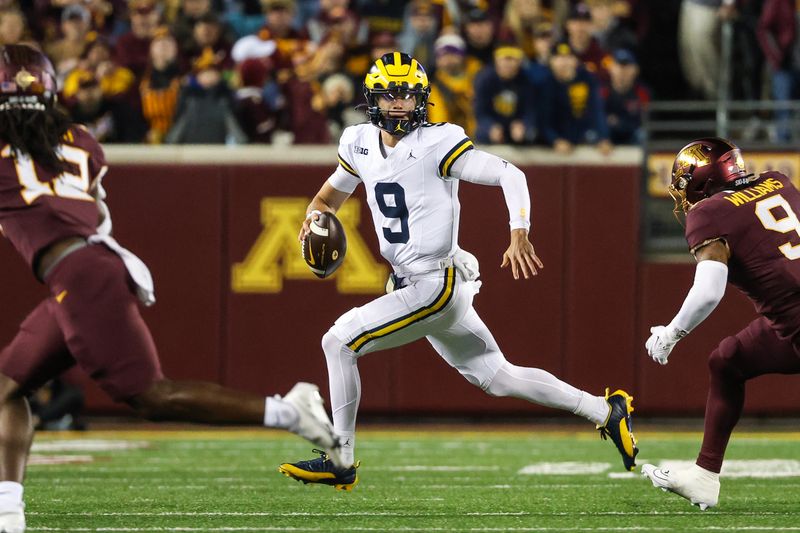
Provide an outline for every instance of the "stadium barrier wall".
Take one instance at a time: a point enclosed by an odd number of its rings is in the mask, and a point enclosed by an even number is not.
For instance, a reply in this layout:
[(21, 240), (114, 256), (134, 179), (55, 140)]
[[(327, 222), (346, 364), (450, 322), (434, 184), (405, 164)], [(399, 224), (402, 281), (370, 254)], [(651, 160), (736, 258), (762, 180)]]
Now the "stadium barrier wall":
[[(319, 340), (338, 315), (381, 294), (389, 270), (379, 255), (372, 222), (361, 191), (339, 213), (348, 233), (348, 257), (333, 279), (317, 280), (303, 263), (296, 237), (307, 203), (331, 171), (336, 147), (232, 149), (205, 147), (175, 148), (109, 147), (111, 169), (105, 181), (117, 239), (145, 260), (155, 276), (158, 303), (142, 311), (159, 348), (165, 372), (172, 379), (206, 379), (260, 393), (283, 393), (299, 379), (319, 383), (327, 396), (327, 373)], [(683, 300), (694, 270), (688, 254), (680, 262), (660, 262), (641, 257), (638, 244), (641, 152), (620, 149), (608, 160), (589, 150), (579, 150), (574, 158), (561, 158), (548, 152), (497, 149), (498, 153), (524, 169), (533, 192), (533, 242), (546, 267), (535, 280), (514, 281), (509, 271), (498, 268), (508, 241), (507, 213), (501, 190), (462, 183), (460, 245), (480, 258), (483, 287), (474, 304), (512, 364), (541, 367), (579, 387), (599, 393), (607, 386), (628, 388), (635, 395), (638, 414), (701, 415), (707, 386), (706, 358), (717, 342), (755, 317), (752, 306), (732, 289), (717, 312), (673, 352), (673, 362), (665, 368), (651, 362), (642, 348), (650, 325), (667, 322)], [(468, 383), (442, 361), (425, 341), (363, 357), (359, 363), (363, 387), (362, 414), (459, 415), (557, 414), (550, 410), (512, 399), (492, 399)], [(4, 282), (0, 287), (0, 343), (7, 344), (27, 312), (46, 295), (8, 244), (0, 244)], [(781, 385), (786, 377), (761, 378), (748, 387), (748, 414), (797, 414), (800, 392)], [(86, 384), (89, 408), (95, 412), (119, 411), (79, 370), (74, 378)]]

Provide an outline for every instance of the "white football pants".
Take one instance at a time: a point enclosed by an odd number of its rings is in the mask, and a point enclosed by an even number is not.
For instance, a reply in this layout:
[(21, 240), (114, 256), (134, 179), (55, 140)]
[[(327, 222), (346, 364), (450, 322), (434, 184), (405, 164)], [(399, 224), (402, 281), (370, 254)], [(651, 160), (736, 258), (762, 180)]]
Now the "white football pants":
[[(451, 267), (440, 271), (410, 277), (407, 285), (342, 315), (323, 337), (322, 344), (328, 368), (334, 426), (344, 442), (353, 443), (361, 386), (356, 360), (364, 354), (407, 344), (424, 336), (444, 360), (459, 371), (467, 380), (493, 396), (508, 396), (520, 398), (545, 406), (567, 410), (585, 417), (597, 424), (603, 424), (610, 409), (604, 398), (588, 394), (560, 380), (544, 370), (514, 366), (507, 361), (490, 332), (471, 304), (479, 286), (477, 282), (463, 280), (455, 268)], [(352, 450), (345, 446), (345, 458), (352, 461)]]

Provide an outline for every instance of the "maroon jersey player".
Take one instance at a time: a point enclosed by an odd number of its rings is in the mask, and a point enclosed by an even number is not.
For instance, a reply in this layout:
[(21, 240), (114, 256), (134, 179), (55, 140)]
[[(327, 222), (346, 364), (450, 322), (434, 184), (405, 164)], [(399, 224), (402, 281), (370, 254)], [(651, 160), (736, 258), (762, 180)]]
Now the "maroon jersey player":
[(709, 357), (710, 382), (705, 415), (703, 443), (695, 464), (684, 470), (666, 470), (647, 464), (641, 470), (655, 486), (676, 493), (704, 509), (717, 505), (720, 491), (719, 475), (728, 441), (742, 411), (746, 381), (768, 373), (793, 374), (800, 373), (800, 214), (800, 194), (787, 177), (777, 172), (766, 172), (756, 176), (746, 173), (740, 150), (729, 141), (717, 138), (695, 140), (680, 151), (673, 166), (670, 192), (676, 202), (676, 214), (681, 208), (686, 216), (686, 238), (691, 252), (698, 261), (693, 285), (678, 313), (668, 325), (653, 327), (646, 348), (651, 358), (663, 365), (677, 342), (710, 315), (722, 298), (728, 281), (748, 296), (761, 316), (738, 333), (722, 340)]
[(316, 385), (300, 382), (283, 398), (251, 395), (209, 383), (168, 381), (163, 375), (151, 335), (140, 314), (136, 297), (147, 305), (154, 302), (153, 282), (145, 264), (110, 237), (111, 222), (102, 185), (106, 164), (101, 147), (85, 128), (74, 125), (54, 106), (56, 83), (52, 65), (42, 53), (24, 45), (0, 45), (0, 224), (7, 239), (30, 266), (35, 277), (47, 286), (50, 294), (24, 320), (15, 338), (0, 353), (0, 532), (21, 533), (25, 528), (21, 486), (33, 433), (26, 395), (77, 363), (115, 400), (129, 404), (137, 413), (149, 419), (221, 424), (263, 425), (287, 429), (332, 452), (332, 459), (339, 460), (338, 445)]

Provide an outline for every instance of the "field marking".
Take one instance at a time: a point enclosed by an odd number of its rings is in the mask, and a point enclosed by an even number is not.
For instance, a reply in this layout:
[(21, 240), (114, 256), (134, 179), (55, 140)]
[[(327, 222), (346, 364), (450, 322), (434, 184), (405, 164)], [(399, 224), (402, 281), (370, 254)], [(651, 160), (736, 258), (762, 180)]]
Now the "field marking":
[(498, 466), (457, 466), (435, 465), (407, 465), (401, 466), (378, 467), (370, 468), (370, 470), (381, 471), (393, 471), (422, 472), (426, 471), (447, 472), (464, 472), (477, 471), (475, 472), (498, 471), (502, 468)]
[(98, 452), (114, 451), (146, 448), (150, 447), (150, 443), (146, 441), (111, 439), (61, 439), (57, 440), (38, 441), (33, 444), (31, 450), (33, 452), (65, 452), (69, 451)]
[(566, 461), (562, 462), (539, 462), (528, 465), (519, 470), (516, 474), (523, 475), (575, 475), (598, 474), (606, 472), (612, 465), (606, 462), (587, 462)]
[[(720, 476), (727, 479), (740, 478), (773, 479), (780, 478), (793, 478), (800, 477), (800, 461), (787, 459), (757, 459), (753, 460), (729, 460), (724, 463)], [(520, 475), (549, 476), (553, 475), (574, 476), (601, 474), (612, 468), (612, 463), (564, 461), (565, 462), (538, 462), (527, 465), (516, 472)], [(675, 460), (664, 460), (655, 463), (660, 467), (675, 470), (685, 469), (693, 465), (695, 461)], [(620, 472), (614, 471), (607, 474), (610, 479), (639, 479), (638, 472)]]
[[(195, 532), (231, 532), (284, 531), (330, 531), (330, 527), (288, 527), (270, 526), (252, 527), (248, 526), (240, 527), (94, 527), (75, 527), (65, 528), (45, 527), (28, 527), (26, 531), (58, 531), (81, 532), (159, 532), (164, 531)], [(537, 527), (460, 527), (456, 528), (442, 527), (404, 527), (396, 529), (402, 531), (425, 532), (435, 531), (440, 532), (504, 532), (573, 531), (609, 531), (620, 532), (620, 526), (608, 527), (565, 527), (557, 526), (551, 527), (541, 526)], [(800, 531), (800, 527), (788, 526), (736, 526), (735, 531)], [(632, 526), (624, 526), (624, 531), (675, 531), (675, 527)], [(342, 527), (337, 525), (336, 531), (374, 531), (385, 532), (387, 527), (368, 527), (364, 526)], [(681, 526), (688, 531), (730, 531), (732, 527), (711, 526), (689, 527)]]
[[(454, 513), (436, 512), (421, 513), (377, 511), (329, 512), (283, 512), (261, 511), (244, 512), (238, 511), (189, 511), (185, 512), (175, 511), (150, 512), (122, 511), (108, 511), (106, 512), (26, 512), (26, 516), (55, 517), (83, 517), (87, 518), (102, 517), (271, 517), (282, 518), (305, 517), (338, 517), (342, 518), (384, 516), (435, 518), (454, 516)], [(698, 510), (682, 511), (652, 511), (606, 511), (590, 512), (586, 511), (564, 512), (544, 512), (522, 511), (498, 512), (478, 512), (458, 513), (458, 516), (503, 516), (536, 517), (561, 516), (565, 517), (580, 516), (637, 516), (658, 517), (683, 516), (740, 516), (744, 517), (783, 516), (795, 516), (794, 512), (758, 511), (747, 512), (733, 511), (728, 512), (718, 510), (704, 514)]]
[(94, 461), (94, 457), (90, 455), (53, 455), (31, 454), (28, 459), (27, 466), (60, 465), (86, 463), (91, 463)]

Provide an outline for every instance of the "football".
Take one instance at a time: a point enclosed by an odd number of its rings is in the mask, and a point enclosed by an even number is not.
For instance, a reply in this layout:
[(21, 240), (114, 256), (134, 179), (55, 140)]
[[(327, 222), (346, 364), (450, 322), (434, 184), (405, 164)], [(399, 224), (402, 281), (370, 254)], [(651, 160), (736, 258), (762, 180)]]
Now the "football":
[(345, 256), (347, 246), (345, 233), (342, 225), (336, 216), (331, 213), (322, 213), (316, 221), (311, 220), (310, 227), (311, 231), (302, 242), (302, 254), (305, 261), (313, 273), (320, 278), (325, 278), (334, 273), (341, 264)]

